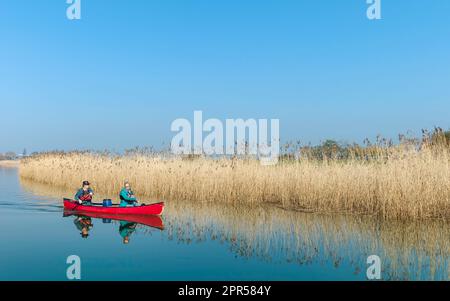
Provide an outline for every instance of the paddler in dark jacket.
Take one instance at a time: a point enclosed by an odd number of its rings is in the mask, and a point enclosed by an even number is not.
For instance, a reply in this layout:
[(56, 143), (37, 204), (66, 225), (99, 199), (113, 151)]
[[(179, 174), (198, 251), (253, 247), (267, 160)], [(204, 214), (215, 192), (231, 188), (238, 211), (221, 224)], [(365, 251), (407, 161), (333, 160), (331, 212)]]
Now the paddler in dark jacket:
[(128, 181), (125, 181), (124, 186), (124, 187), (120, 192), (120, 198), (121, 202), (120, 203), (120, 207), (133, 206), (137, 206), (138, 201), (137, 200), (132, 190), (131, 191), (131, 186)]
[(93, 190), (90, 188), (90, 184), (88, 181), (84, 181), (82, 184), (82, 188), (80, 188), (77, 192), (75, 196), (75, 202), (76, 200), (79, 204), (90, 205), (94, 194)]

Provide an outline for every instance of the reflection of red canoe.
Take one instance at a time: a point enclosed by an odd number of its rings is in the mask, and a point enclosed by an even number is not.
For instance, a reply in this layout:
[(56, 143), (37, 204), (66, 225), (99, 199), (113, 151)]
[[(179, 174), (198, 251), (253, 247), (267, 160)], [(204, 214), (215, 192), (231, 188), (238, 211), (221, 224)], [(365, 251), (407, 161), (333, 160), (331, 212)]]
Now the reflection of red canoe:
[(109, 207), (104, 207), (100, 204), (95, 204), (87, 206), (81, 205), (74, 201), (69, 199), (64, 199), (64, 207), (66, 210), (75, 211), (82, 213), (87, 213), (85, 212), (94, 213), (116, 214), (125, 215), (161, 215), (164, 209), (164, 202), (134, 207), (120, 207), (116, 205)]
[(137, 214), (129, 215), (120, 215), (104, 213), (81, 212), (64, 210), (64, 216), (78, 215), (90, 217), (94, 218), (107, 219), (137, 223), (151, 227), (157, 228), (163, 230), (164, 228), (163, 222), (160, 216), (154, 215), (135, 215)]

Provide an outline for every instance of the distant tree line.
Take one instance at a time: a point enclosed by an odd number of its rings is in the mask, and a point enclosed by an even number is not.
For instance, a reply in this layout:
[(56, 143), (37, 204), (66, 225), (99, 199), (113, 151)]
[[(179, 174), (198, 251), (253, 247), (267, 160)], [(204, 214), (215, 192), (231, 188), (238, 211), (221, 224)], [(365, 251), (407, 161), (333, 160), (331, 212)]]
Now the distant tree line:
[(439, 127), (431, 131), (423, 130), (420, 138), (404, 135), (399, 135), (399, 143), (395, 144), (392, 140), (383, 138), (379, 135), (374, 142), (365, 138), (363, 145), (355, 144), (341, 143), (334, 140), (325, 140), (322, 144), (313, 146), (312, 145), (302, 146), (300, 142), (294, 143), (287, 143), (284, 147), (280, 159), (286, 161), (298, 160), (300, 158), (314, 159), (320, 161), (329, 159), (338, 160), (358, 159), (365, 160), (377, 159), (389, 156), (391, 150), (398, 145), (408, 145), (418, 151), (424, 148), (450, 148), (450, 131), (445, 131)]
[(0, 160), (16, 160), (17, 158), (17, 154), (14, 152), (7, 152), (5, 153), (0, 153)]
[(14, 152), (11, 151), (3, 153), (0, 153), (0, 160), (16, 160), (22, 157), (22, 158), (28, 156), (27, 150), (25, 148), (21, 154), (19, 154), (19, 155)]

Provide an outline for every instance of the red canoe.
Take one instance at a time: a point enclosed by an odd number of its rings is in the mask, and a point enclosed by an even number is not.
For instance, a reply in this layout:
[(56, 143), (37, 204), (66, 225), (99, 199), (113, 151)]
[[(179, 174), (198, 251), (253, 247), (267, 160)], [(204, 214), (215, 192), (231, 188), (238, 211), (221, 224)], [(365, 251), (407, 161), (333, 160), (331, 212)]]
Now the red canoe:
[(163, 202), (133, 207), (120, 207), (116, 205), (109, 207), (104, 207), (100, 204), (95, 204), (87, 206), (79, 204), (73, 200), (68, 199), (64, 199), (64, 208), (69, 211), (82, 212), (99, 213), (123, 215), (162, 215), (164, 208), (164, 204)]

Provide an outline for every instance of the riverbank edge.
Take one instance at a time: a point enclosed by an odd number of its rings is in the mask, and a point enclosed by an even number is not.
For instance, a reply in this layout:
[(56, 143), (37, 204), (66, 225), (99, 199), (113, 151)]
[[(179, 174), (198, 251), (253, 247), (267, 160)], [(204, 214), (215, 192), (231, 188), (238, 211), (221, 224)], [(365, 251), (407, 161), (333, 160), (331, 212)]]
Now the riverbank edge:
[(0, 167), (17, 168), (19, 167), (20, 163), (20, 161), (18, 160), (0, 160)]

